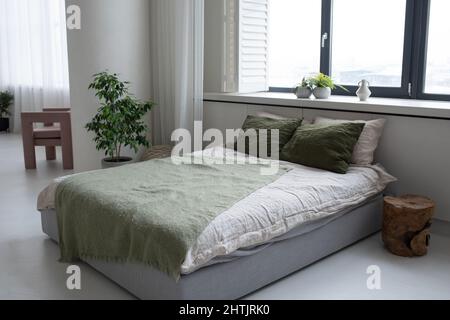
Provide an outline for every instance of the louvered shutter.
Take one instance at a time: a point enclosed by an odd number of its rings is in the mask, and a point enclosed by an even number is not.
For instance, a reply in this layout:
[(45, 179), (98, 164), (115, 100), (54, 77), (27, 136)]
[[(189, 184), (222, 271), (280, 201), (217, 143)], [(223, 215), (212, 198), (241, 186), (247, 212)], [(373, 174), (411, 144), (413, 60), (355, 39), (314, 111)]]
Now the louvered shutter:
[(239, 0), (239, 69), (239, 92), (243, 93), (265, 91), (267, 90), (268, 32), (268, 24), (269, 0)]
[(224, 55), (223, 67), (223, 83), (222, 92), (238, 92), (238, 71), (237, 73), (239, 52), (238, 47), (238, 23), (239, 19), (238, 12), (239, 5), (238, 4), (240, 0), (224, 0), (224, 32), (225, 38), (223, 51)]

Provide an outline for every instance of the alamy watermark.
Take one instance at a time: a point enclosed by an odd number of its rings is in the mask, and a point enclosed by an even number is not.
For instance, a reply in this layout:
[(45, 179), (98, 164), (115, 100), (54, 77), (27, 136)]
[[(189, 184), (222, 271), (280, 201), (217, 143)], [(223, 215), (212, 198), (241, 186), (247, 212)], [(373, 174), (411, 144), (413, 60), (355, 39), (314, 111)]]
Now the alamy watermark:
[[(194, 137), (188, 129), (178, 129), (173, 132), (171, 139), (176, 145), (172, 152), (172, 161), (175, 165), (188, 164), (213, 164), (217, 165), (244, 164), (261, 164), (261, 175), (274, 175), (278, 173), (280, 168), (279, 157), (279, 137), (280, 135), (279, 130), (270, 130), (262, 129), (258, 130), (252, 129), (245, 131), (241, 129), (229, 129), (225, 130), (225, 135), (220, 129), (210, 129), (203, 132), (203, 127), (202, 122), (196, 121), (194, 124)], [(225, 146), (239, 151), (241, 155), (231, 152), (226, 152), (224, 148), (217, 149), (220, 154), (214, 153), (216, 147), (223, 147)], [(246, 153), (249, 156), (241, 156)], [(209, 145), (204, 148), (205, 143)]]
[(80, 267), (75, 265), (72, 265), (67, 268), (66, 272), (69, 276), (66, 281), (66, 285), (67, 289), (71, 291), (76, 290), (81, 290), (81, 271)]
[(366, 283), (368, 289), (371, 290), (382, 290), (381, 277), (382, 273), (381, 272), (381, 268), (376, 265), (372, 265), (367, 268), (366, 272), (369, 276)]
[(77, 5), (71, 5), (67, 7), (66, 12), (67, 16), (66, 17), (66, 25), (68, 30), (81, 30), (81, 8)]

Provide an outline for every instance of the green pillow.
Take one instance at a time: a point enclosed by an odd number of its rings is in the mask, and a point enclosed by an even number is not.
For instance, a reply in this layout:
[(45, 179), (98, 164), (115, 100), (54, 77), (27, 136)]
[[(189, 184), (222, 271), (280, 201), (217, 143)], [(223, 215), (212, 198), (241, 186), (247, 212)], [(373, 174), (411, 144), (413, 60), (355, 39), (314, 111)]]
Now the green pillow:
[(290, 162), (343, 174), (347, 173), (352, 157), (352, 153), (365, 125), (364, 123), (348, 123), (337, 125), (306, 125), (297, 129), (289, 143), (283, 149), (281, 153), (281, 159)]
[[(255, 129), (258, 140), (259, 138), (259, 131), (262, 129), (268, 129), (268, 144), (267, 148), (269, 158), (271, 155), (271, 130), (279, 130), (279, 151), (281, 151), (285, 145), (289, 142), (293, 135), (295, 131), (302, 123), (303, 119), (277, 119), (262, 117), (248, 116), (244, 123), (242, 127), (243, 131), (246, 132), (251, 129)], [(245, 144), (245, 153), (249, 154), (250, 150), (249, 143), (249, 139), (246, 139)], [(237, 142), (235, 145), (235, 151), (239, 148)], [(258, 157), (260, 154), (260, 149), (258, 144)]]

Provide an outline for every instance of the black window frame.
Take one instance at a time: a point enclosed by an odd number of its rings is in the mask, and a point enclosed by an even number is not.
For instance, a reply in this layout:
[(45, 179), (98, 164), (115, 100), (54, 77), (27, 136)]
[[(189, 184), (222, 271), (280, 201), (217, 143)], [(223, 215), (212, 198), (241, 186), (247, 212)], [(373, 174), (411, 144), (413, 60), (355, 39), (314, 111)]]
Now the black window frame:
[(431, 0), (422, 0), (420, 1), (416, 0), (417, 6), (416, 18), (418, 22), (416, 28), (420, 28), (416, 33), (417, 37), (415, 46), (417, 52), (415, 52), (416, 56), (415, 62), (416, 70), (412, 81), (414, 89), (413, 90), (413, 94), (414, 98), (424, 100), (431, 100), (450, 101), (450, 94), (434, 94), (425, 92), (428, 45), (429, 24), (430, 16)]
[[(402, 76), (401, 87), (382, 87), (372, 86), (371, 89), (374, 97), (413, 99), (450, 101), (450, 95), (444, 94), (435, 94), (425, 93), (426, 70), (428, 46), (428, 37), (430, 13), (430, 5), (432, 0), (406, 0), (405, 30), (403, 56)], [(333, 32), (332, 28), (333, 24), (333, 0), (322, 0), (322, 18), (320, 40), (325, 33), (329, 36), (325, 42), (323, 47), (321, 42), (320, 72), (332, 76), (332, 43)], [(333, 91), (333, 95), (338, 95), (355, 96), (358, 87), (345, 85), (349, 92), (347, 92), (339, 88)], [(293, 92), (292, 88), (269, 87), (269, 92)]]

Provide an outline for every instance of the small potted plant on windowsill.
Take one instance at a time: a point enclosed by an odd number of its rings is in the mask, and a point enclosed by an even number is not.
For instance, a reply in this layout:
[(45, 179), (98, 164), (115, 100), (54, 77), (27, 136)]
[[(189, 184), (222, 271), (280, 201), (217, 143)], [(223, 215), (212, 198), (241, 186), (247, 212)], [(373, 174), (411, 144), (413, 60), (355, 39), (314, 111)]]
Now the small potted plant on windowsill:
[(341, 86), (336, 85), (332, 79), (328, 76), (322, 73), (319, 73), (318, 75), (310, 79), (312, 86), (314, 87), (313, 92), (314, 96), (318, 99), (327, 99), (331, 96), (332, 90), (336, 89), (336, 87), (338, 87), (348, 92), (349, 91), (345, 88)]
[(311, 96), (313, 91), (313, 87), (310, 78), (303, 78), (302, 82), (295, 88), (295, 93), (298, 99), (309, 99)]
[(104, 72), (94, 75), (94, 80), (88, 88), (96, 91), (96, 95), (100, 101), (101, 106), (92, 121), (85, 126), (87, 130), (95, 133), (96, 150), (104, 150), (107, 157), (102, 162), (102, 167), (105, 168), (117, 167), (131, 163), (133, 159), (129, 157), (123, 157), (122, 152), (124, 147), (128, 147), (137, 152), (140, 146), (148, 147), (149, 143), (146, 137), (147, 127), (143, 120), (144, 115), (148, 113), (154, 105), (152, 101), (145, 102), (141, 102), (129, 93), (129, 82), (124, 82), (120, 81), (117, 74), (111, 74), (107, 72)]
[(10, 113), (9, 108), (12, 104), (14, 100), (14, 95), (9, 91), (2, 91), (4, 92), (0, 92), (0, 132), (4, 132), (4, 131), (8, 132), (10, 127), (9, 119)]

